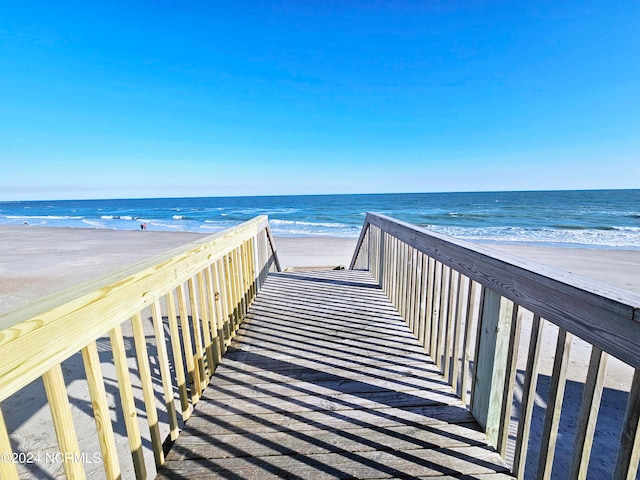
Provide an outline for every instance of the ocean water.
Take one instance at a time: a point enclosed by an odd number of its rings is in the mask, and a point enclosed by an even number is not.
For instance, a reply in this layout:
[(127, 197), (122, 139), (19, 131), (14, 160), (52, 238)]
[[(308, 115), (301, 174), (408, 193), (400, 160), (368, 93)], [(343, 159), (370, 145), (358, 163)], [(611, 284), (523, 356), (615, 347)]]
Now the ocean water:
[(149, 230), (167, 230), (215, 233), (261, 214), (268, 214), (273, 233), (278, 236), (317, 236), (358, 237), (366, 212), (378, 212), (446, 234), (473, 241), (610, 248), (640, 248), (640, 189), (626, 190), (446, 193), (382, 194), (189, 198), (0, 202), (0, 224), (16, 225), (23, 224), (56, 227), (95, 228), (126, 230), (140, 229), (140, 223), (146, 223)]

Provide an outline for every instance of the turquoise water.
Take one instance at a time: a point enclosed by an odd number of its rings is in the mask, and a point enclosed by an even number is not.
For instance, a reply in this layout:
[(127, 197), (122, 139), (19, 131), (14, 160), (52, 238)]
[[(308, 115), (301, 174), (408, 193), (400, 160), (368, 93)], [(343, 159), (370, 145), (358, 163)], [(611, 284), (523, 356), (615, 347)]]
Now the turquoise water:
[(24, 224), (57, 227), (100, 228), (126, 230), (139, 229), (140, 223), (146, 223), (149, 230), (169, 230), (214, 233), (261, 214), (268, 214), (275, 236), (321, 236), (358, 237), (366, 212), (378, 212), (446, 234), (465, 239), (492, 242), (588, 246), (599, 248), (640, 248), (640, 189), (630, 190), (443, 193), (244, 197), (53, 201), (0, 202), (0, 224)]

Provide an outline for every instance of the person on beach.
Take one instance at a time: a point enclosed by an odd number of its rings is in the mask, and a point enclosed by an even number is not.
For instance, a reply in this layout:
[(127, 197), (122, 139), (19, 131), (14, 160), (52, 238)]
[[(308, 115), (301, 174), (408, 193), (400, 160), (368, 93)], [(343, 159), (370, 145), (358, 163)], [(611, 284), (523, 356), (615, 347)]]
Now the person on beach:
[(141, 230), (143, 230), (143, 231), (147, 229), (147, 227), (146, 223), (141, 223), (140, 226)]

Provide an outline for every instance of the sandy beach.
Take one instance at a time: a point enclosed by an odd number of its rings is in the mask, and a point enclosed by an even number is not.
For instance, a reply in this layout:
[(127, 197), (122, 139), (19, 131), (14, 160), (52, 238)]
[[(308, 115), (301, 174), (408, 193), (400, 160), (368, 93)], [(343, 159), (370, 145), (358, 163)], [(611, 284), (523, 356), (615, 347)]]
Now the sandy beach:
[[(37, 227), (30, 226), (0, 226), (0, 314), (42, 297), (157, 255), (206, 235), (188, 232), (138, 231)], [(558, 248), (494, 244), (492, 248), (562, 269), (572, 273), (640, 293), (640, 250), (601, 250), (581, 248)], [(276, 237), (275, 241), (282, 268), (330, 268), (349, 265), (357, 240), (353, 238), (313, 237)]]
[[(1, 226), (0, 234), (0, 314), (25, 305), (39, 298), (101, 276), (204, 236), (200, 234), (181, 232), (127, 231), (16, 226)], [(491, 245), (496, 249), (553, 266), (572, 273), (640, 293), (640, 250), (608, 250), (536, 247), (516, 245)], [(51, 448), (52, 429), (48, 424), (48, 411), (40, 381), (35, 383), (2, 403), (2, 409), (7, 419), (16, 451), (44, 451)], [(283, 237), (274, 239), (283, 268), (321, 268), (348, 267), (357, 239), (312, 237), (300, 238)], [(79, 380), (82, 375), (81, 361), (72, 359), (63, 365), (73, 403), (80, 406), (76, 420), (81, 443), (91, 450), (94, 440), (90, 431), (94, 430), (87, 393)], [(612, 358), (608, 368), (607, 390), (603, 402), (603, 414), (619, 418), (624, 414), (624, 392), (629, 389), (630, 370)], [(579, 384), (589, 355), (589, 347), (576, 342), (572, 355), (574, 370), (570, 377), (576, 388), (568, 388), (567, 401), (579, 402), (580, 394)], [(545, 331), (545, 341), (550, 351), (541, 367), (540, 393), (544, 392), (545, 378), (550, 373), (555, 339), (552, 326)], [(25, 478), (56, 478), (62, 473), (59, 465), (40, 466), (25, 470)], [(91, 472), (91, 478), (101, 478), (101, 468), (98, 464)], [(615, 433), (613, 424), (611, 433), (607, 429), (602, 440), (606, 444)], [(540, 400), (537, 415), (544, 415), (544, 401)], [(113, 373), (105, 365), (105, 379)], [(126, 452), (126, 438), (119, 444)], [(610, 441), (614, 452), (617, 448), (614, 441)], [(523, 342), (529, 335), (523, 331)], [(559, 448), (570, 449), (570, 445)]]

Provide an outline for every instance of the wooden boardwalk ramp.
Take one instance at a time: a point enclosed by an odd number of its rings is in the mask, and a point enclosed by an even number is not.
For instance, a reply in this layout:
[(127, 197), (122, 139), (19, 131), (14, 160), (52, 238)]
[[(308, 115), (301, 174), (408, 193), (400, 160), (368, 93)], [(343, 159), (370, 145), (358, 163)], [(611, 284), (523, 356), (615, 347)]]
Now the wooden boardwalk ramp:
[(160, 479), (238, 478), (280, 478), (303, 479), (338, 478), (460, 478), (494, 479), (511, 478), (500, 456), (490, 447), (472, 416), (452, 391), (384, 294), (365, 271), (343, 270), (270, 274), (250, 309), (247, 318), (215, 373), (209, 386), (173, 447), (158, 475)]

